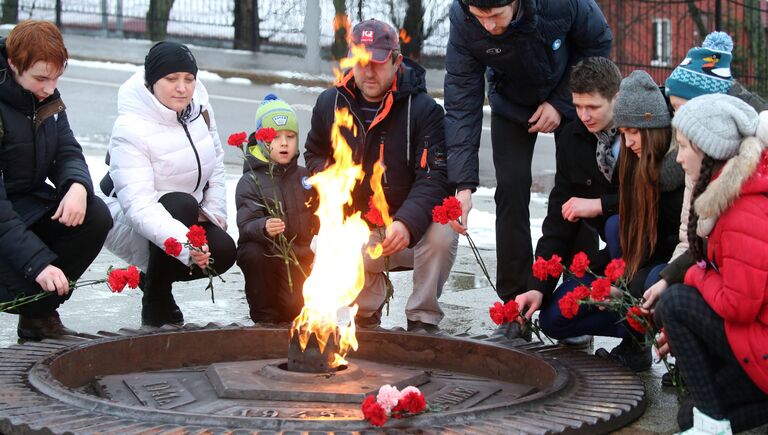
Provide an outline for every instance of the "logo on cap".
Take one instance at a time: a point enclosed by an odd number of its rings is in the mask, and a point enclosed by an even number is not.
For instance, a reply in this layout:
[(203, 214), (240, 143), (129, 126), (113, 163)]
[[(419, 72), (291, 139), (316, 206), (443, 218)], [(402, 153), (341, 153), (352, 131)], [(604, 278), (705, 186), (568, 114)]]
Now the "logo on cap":
[(372, 30), (363, 30), (361, 34), (361, 41), (359, 41), (363, 44), (368, 44), (373, 43), (374, 37), (374, 31)]
[(273, 122), (278, 126), (284, 126), (286, 125), (288, 121), (288, 117), (285, 115), (277, 115), (272, 118)]

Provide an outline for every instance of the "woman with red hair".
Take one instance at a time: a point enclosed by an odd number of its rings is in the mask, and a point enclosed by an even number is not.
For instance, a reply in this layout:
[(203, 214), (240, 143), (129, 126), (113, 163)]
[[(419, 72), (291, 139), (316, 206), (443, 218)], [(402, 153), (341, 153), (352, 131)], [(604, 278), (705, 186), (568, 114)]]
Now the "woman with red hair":
[(74, 332), (61, 324), (57, 309), (71, 294), (69, 285), (78, 279), (100, 251), (112, 222), (109, 212), (103, 201), (95, 196), (89, 171), (81, 148), (69, 126), (64, 104), (56, 87), (59, 78), (65, 70), (68, 55), (59, 30), (49, 22), (29, 20), (17, 24), (6, 39), (0, 38), (0, 199), (0, 302), (45, 291), (54, 295), (17, 308), (14, 312), (19, 314), (18, 335), (23, 339), (57, 338)]

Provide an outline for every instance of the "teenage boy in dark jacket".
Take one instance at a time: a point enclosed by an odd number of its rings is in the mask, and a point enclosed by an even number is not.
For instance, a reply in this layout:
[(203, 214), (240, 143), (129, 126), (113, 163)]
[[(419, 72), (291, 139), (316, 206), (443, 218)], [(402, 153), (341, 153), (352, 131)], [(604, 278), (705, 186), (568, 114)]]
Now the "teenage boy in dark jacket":
[(472, 206), (471, 195), (479, 183), (478, 154), (482, 124), (485, 84), (484, 75), (488, 82), (488, 98), (492, 109), (491, 138), (497, 183), (495, 198), (496, 203), (497, 293), (503, 301), (511, 300), (527, 290), (527, 279), (532, 263), (529, 206), (533, 149), (538, 133), (553, 133), (564, 121), (573, 119), (575, 114), (568, 85), (568, 69), (584, 56), (609, 56), (612, 37), (605, 18), (593, 0), (454, 0), (450, 13), (451, 27), (446, 56), (445, 97), (449, 181), (456, 184), (458, 197), (462, 204), (462, 222), (466, 228), (468, 214)]
[[(268, 145), (257, 142), (253, 133), (249, 139), (249, 152), (244, 163), (244, 173), (237, 185), (235, 196), (239, 236), (237, 252), (237, 262), (245, 277), (245, 291), (251, 319), (256, 323), (282, 323), (292, 321), (300, 312), (303, 305), (302, 291), (305, 275), (309, 275), (314, 255), (310, 248), (312, 237), (317, 234), (318, 222), (314, 215), (315, 195), (314, 189), (304, 182), (309, 175), (308, 170), (298, 164), (298, 142), (299, 128), (295, 111), (286, 103), (269, 93), (255, 114), (257, 131), (262, 128), (273, 128), (277, 134), (274, 140)], [(276, 237), (283, 233), (287, 240), (292, 241), (292, 249), (303, 271), (294, 264), (290, 264), (291, 283), (284, 261), (275, 246)], [(268, 208), (281, 211), (282, 217), (271, 216)]]
[(64, 70), (68, 56), (61, 34), (52, 23), (40, 21), (24, 21), (15, 26), (6, 39), (0, 38), (0, 67), (3, 77), (0, 83), (0, 224), (0, 303), (45, 291), (53, 294), (38, 301), (24, 305), (13, 311), (19, 314), (18, 335), (23, 339), (57, 338), (75, 332), (63, 326), (56, 309), (71, 296), (70, 283), (78, 279), (100, 251), (112, 222), (107, 206), (94, 194), (91, 178), (81, 148), (69, 126), (64, 105), (56, 88), (57, 81)]
[[(310, 131), (307, 138), (305, 156), (307, 167), (313, 174), (322, 170), (332, 161), (331, 132), (335, 109), (348, 108), (355, 118), (357, 134), (341, 129), (356, 161), (362, 164), (365, 177), (353, 191), (353, 209), (366, 213), (372, 192), (370, 182), (375, 162), (383, 155), (386, 171), (382, 180), (388, 208), (395, 221), (387, 228), (383, 244), (384, 253), (375, 261), (365, 257), (366, 283), (356, 302), (359, 306), (357, 323), (362, 327), (378, 325), (385, 296), (384, 257), (389, 256), (389, 268), (413, 267), (414, 287), (406, 306), (409, 331), (436, 332), (443, 313), (437, 301), (455, 259), (457, 238), (448, 226), (432, 223), (431, 209), (453, 193), (446, 175), (443, 110), (426, 92), (424, 68), (400, 55), (397, 31), (389, 25), (373, 19), (355, 25), (352, 34), (353, 43), (364, 45), (372, 57), (365, 64), (358, 62), (335, 86), (320, 95), (313, 111)], [(379, 238), (373, 231), (372, 238)]]
[[(605, 57), (590, 57), (582, 60), (571, 70), (570, 87), (578, 119), (564, 126), (556, 157), (555, 185), (550, 192), (547, 215), (542, 226), (542, 236), (537, 243), (535, 255), (548, 259), (553, 255), (559, 255), (567, 264), (576, 252), (583, 251), (589, 255), (592, 269), (599, 270), (611, 260), (606, 249), (597, 252), (597, 245), (584, 246), (578, 236), (582, 226), (588, 225), (604, 237), (605, 220), (618, 212), (618, 157), (621, 146), (619, 133), (613, 126), (613, 107), (622, 77), (618, 67)], [(528, 290), (515, 298), (528, 318), (544, 304), (549, 303), (558, 280), (553, 278), (541, 282), (528, 270)]]

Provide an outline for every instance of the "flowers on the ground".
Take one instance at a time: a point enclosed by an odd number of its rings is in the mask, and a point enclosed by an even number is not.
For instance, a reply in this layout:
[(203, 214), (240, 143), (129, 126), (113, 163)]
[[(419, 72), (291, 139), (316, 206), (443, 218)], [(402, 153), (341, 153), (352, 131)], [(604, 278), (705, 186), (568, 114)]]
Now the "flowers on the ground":
[(394, 386), (388, 385), (383, 385), (379, 390), (378, 394), (366, 396), (362, 404), (362, 412), (365, 419), (375, 426), (380, 427), (384, 425), (389, 417), (396, 418), (403, 418), (419, 414), (430, 410), (425, 398), (418, 388), (413, 386), (409, 386), (400, 391)]
[[(191, 251), (206, 252), (203, 248), (208, 243), (206, 230), (202, 226), (196, 225), (191, 225), (186, 235), (188, 241), (181, 243), (171, 236), (164, 241), (164, 249), (167, 254), (174, 257), (178, 257), (182, 251), (182, 247), (185, 246)], [(213, 281), (214, 277), (218, 277), (222, 282), (226, 282), (216, 271), (213, 266), (214, 262), (214, 258), (209, 258), (208, 265), (204, 268), (200, 268), (208, 275), (209, 282), (205, 289), (211, 291), (211, 299), (215, 304), (215, 299)], [(197, 266), (193, 264), (190, 268), (190, 275), (192, 272), (192, 267)]]
[(245, 144), (247, 143), (247, 133), (243, 132), (238, 132), (240, 133), (234, 133), (229, 136), (228, 140), (228, 144), (231, 146), (240, 147)]

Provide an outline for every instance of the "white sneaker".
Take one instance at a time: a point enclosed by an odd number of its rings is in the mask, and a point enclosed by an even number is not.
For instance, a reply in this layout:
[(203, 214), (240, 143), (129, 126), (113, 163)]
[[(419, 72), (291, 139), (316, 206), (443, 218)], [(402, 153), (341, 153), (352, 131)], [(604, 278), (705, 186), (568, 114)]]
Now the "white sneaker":
[(689, 429), (679, 434), (682, 435), (732, 435), (730, 421), (725, 419), (721, 420), (717, 420), (707, 415), (694, 406), (693, 411), (693, 426)]

